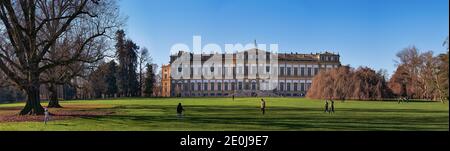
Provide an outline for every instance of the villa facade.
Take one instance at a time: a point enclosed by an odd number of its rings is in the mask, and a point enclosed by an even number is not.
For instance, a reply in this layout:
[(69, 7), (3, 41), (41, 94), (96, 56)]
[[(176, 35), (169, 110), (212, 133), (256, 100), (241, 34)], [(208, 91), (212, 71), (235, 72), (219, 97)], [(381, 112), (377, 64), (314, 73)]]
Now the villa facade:
[(197, 54), (181, 51), (170, 56), (170, 63), (162, 66), (162, 72), (163, 96), (194, 97), (200, 97), (243, 96), (271, 96), (275, 95), (280, 96), (305, 96), (312, 83), (312, 78), (321, 71), (339, 67), (341, 65), (339, 54), (329, 52), (305, 54), (291, 53), (273, 53), (255, 49), (251, 49), (245, 51), (228, 54)]

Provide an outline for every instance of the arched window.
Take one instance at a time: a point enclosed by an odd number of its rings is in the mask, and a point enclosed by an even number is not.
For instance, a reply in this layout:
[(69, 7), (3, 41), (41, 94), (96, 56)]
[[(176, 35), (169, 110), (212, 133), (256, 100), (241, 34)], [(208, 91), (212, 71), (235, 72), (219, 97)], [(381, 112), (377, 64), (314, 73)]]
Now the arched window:
[(214, 72), (214, 67), (212, 67), (214, 66), (210, 67), (210, 71), (213, 72)]
[(284, 91), (284, 83), (282, 82), (280, 82), (279, 87), (280, 91)]

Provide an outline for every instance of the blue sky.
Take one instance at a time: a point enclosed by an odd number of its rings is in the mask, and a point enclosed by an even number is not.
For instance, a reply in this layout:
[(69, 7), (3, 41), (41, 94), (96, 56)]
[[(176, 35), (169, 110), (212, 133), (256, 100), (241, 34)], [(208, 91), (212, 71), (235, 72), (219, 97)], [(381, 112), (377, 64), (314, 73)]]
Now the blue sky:
[(178, 43), (185, 43), (192, 46), (192, 36), (197, 35), (202, 36), (202, 44), (211, 43), (224, 44), (245, 43), (251, 43), (256, 39), (258, 43), (273, 44), (279, 44), (279, 50), (284, 52), (313, 53), (327, 50), (337, 52), (341, 55), (341, 64), (349, 64), (353, 67), (366, 66), (376, 69), (387, 69), (390, 75), (395, 69), (395, 54), (403, 48), (414, 45), (422, 51), (432, 50), (436, 53), (443, 53), (446, 49), (441, 45), (449, 32), (449, 0), (443, 0), (121, 0), (119, 4), (123, 15), (128, 16), (126, 29), (127, 36), (133, 40), (142, 47), (148, 47), (154, 62), (158, 64), (168, 63), (171, 45)]

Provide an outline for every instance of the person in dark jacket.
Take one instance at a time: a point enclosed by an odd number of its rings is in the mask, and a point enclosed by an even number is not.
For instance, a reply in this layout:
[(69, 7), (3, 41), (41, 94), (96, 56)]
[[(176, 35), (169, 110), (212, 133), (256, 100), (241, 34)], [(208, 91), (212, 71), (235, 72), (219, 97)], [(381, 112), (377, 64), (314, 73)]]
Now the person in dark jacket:
[(328, 100), (326, 100), (325, 105), (324, 112), (329, 112), (328, 108), (329, 104), (328, 105)]
[(184, 109), (181, 104), (180, 102), (177, 107), (177, 117), (181, 118), (183, 114), (181, 113), (185, 110)]
[(331, 100), (331, 108), (330, 113), (334, 113), (334, 102), (335, 101)]
[(263, 116), (265, 113), (266, 103), (264, 99), (261, 99), (261, 109)]

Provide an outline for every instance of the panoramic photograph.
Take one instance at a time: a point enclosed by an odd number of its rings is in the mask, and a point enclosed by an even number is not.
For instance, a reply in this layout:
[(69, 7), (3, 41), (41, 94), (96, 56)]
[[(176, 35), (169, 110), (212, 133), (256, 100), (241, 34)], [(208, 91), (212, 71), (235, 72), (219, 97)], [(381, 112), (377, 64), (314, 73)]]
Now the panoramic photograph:
[[(0, 0), (0, 131), (270, 131), (449, 131), (449, 0), (208, 0)], [(263, 144), (268, 138), (258, 137)]]

